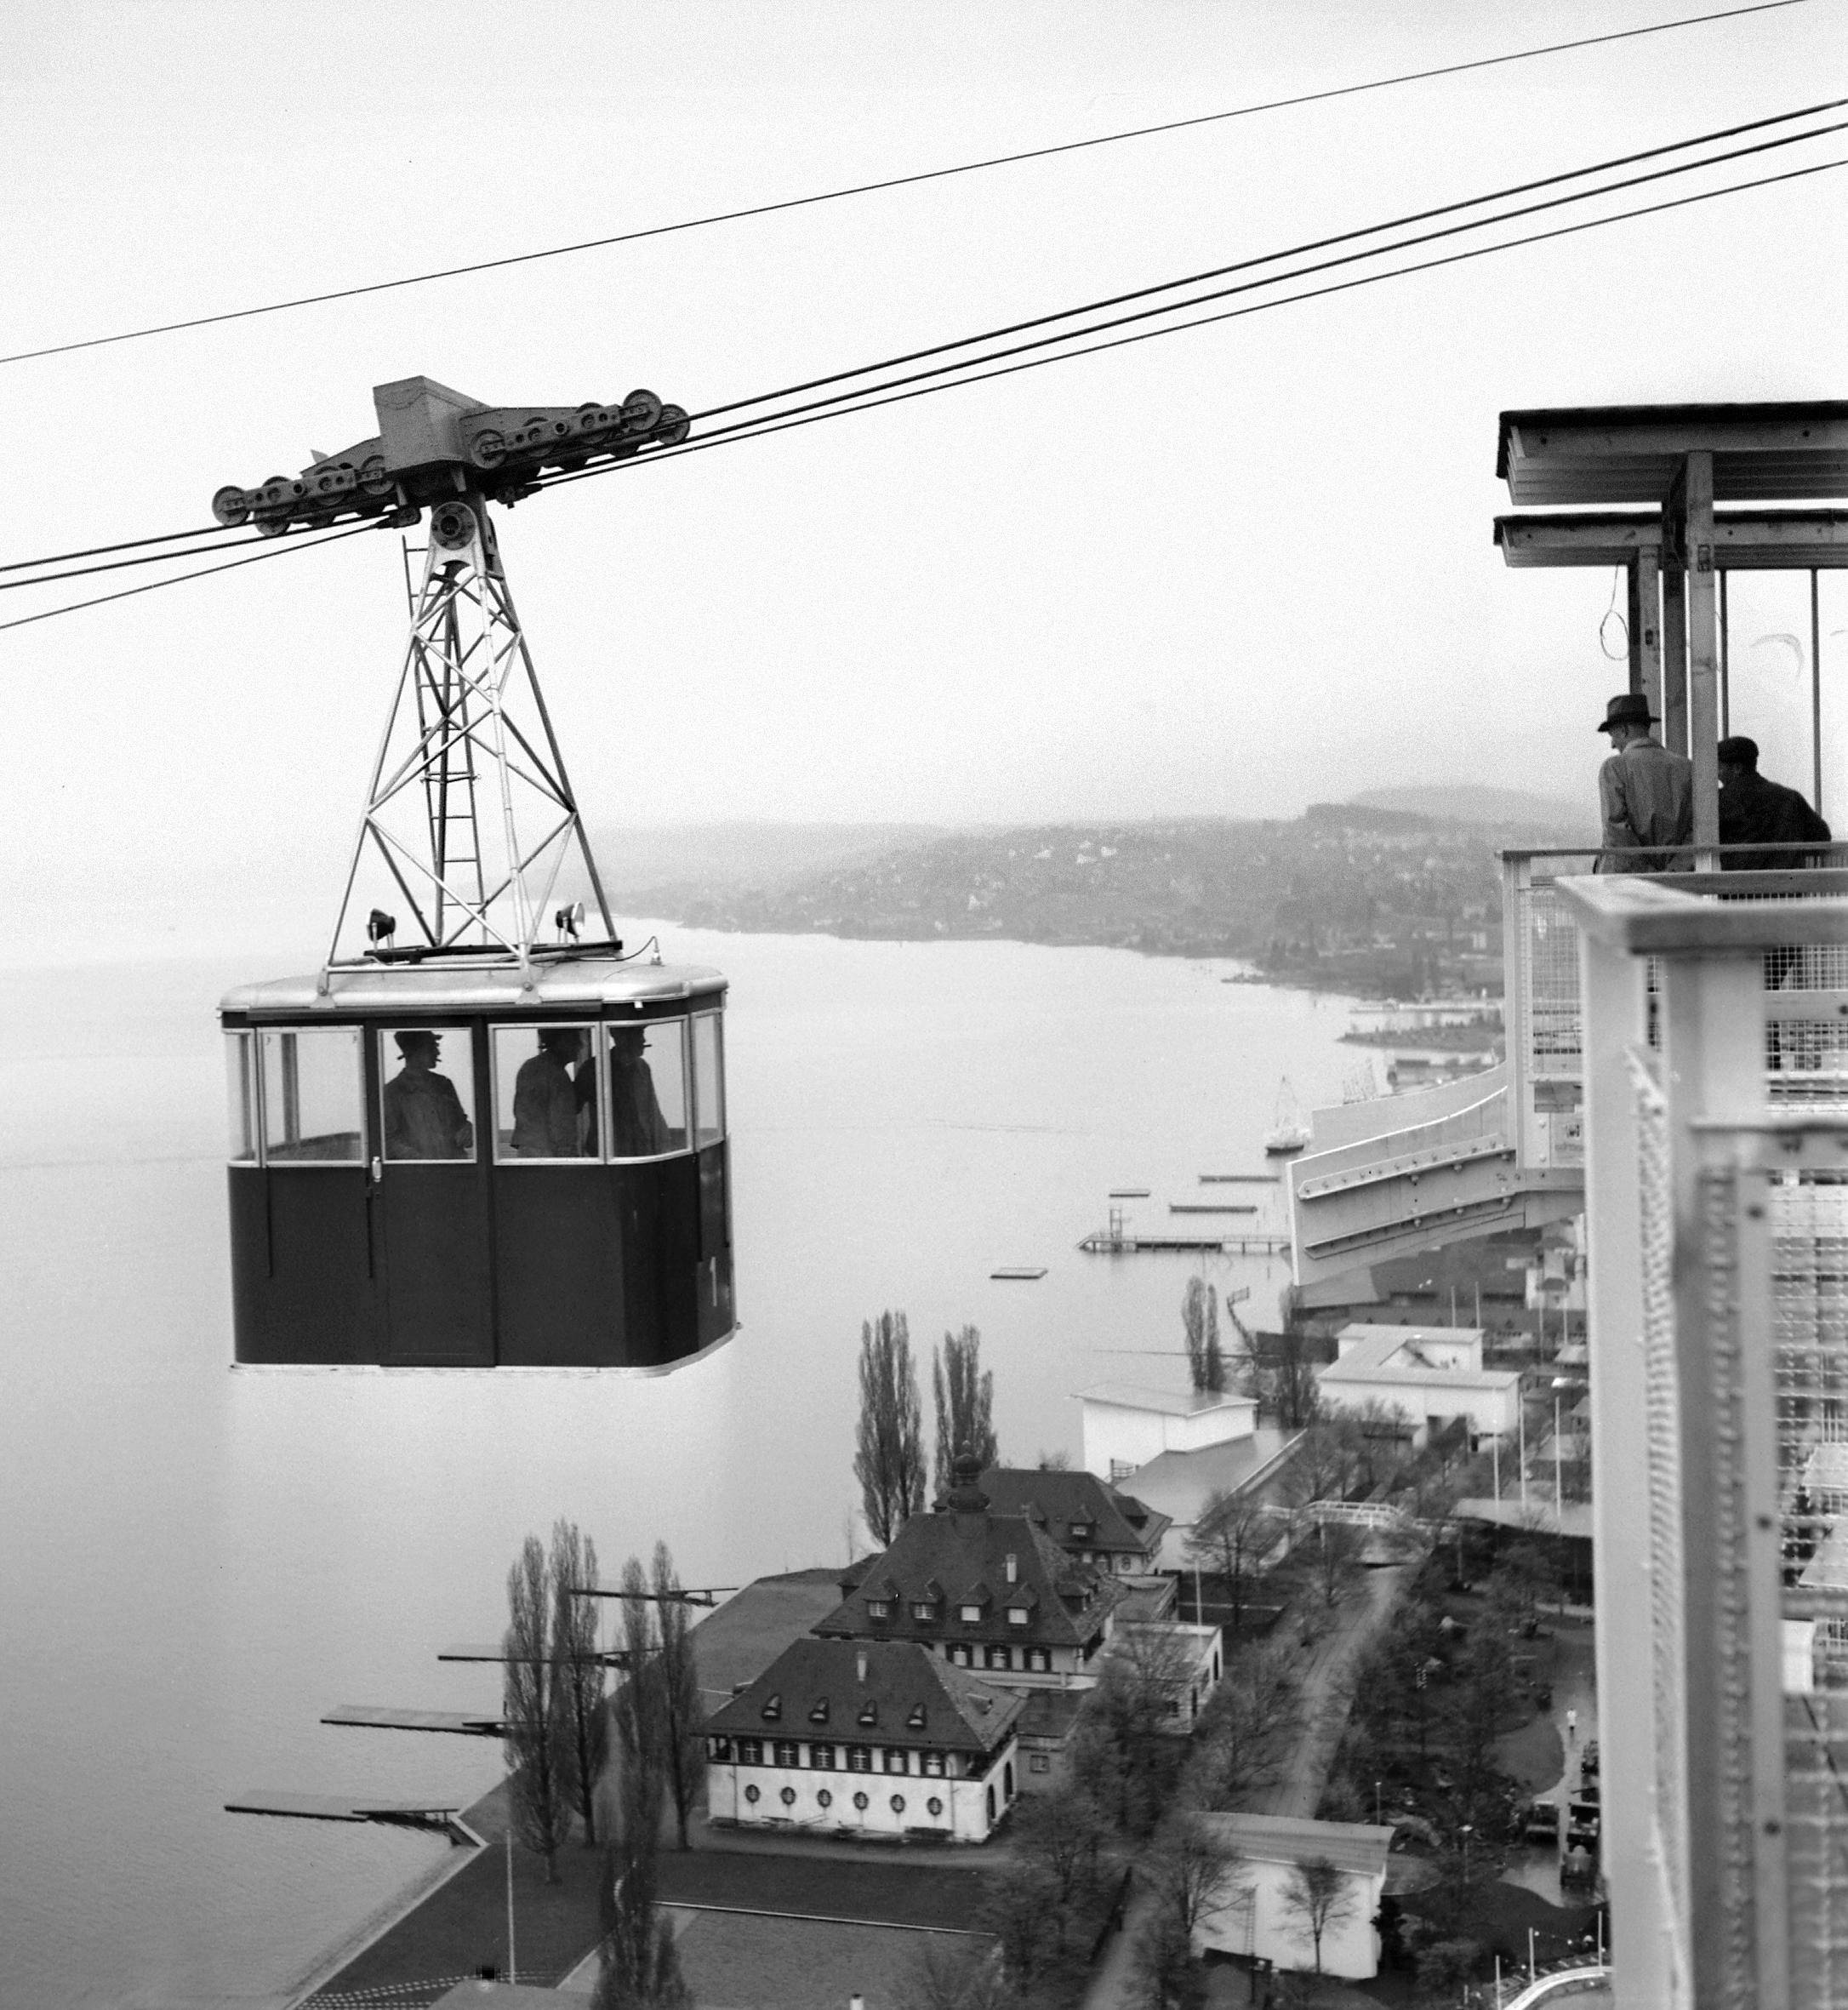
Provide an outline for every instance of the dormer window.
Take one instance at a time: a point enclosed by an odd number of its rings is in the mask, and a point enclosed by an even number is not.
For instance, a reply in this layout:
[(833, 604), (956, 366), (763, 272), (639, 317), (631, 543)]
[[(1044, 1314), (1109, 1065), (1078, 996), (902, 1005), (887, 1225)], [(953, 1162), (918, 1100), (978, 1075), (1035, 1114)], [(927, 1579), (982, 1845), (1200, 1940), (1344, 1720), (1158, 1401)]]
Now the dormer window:
[(1093, 1532), (1093, 1525), (1088, 1522), (1074, 1522), (1069, 1526), (1071, 1536), (1075, 1539), (1087, 1540), (1090, 1539)]
[(927, 1716), (925, 1705), (921, 1702), (910, 1713), (906, 1720), (908, 1727), (916, 1731), (921, 1731), (926, 1727)]
[(978, 1624), (982, 1617), (982, 1606), (975, 1603), (964, 1603), (959, 1608), (959, 1619), (965, 1624)]
[(761, 1714), (763, 1721), (769, 1722), (779, 1722), (782, 1712), (782, 1703), (780, 1693), (773, 1693), (763, 1703)]
[(1024, 1627), (1029, 1624), (1030, 1617), (1029, 1610), (1024, 1606), (1017, 1606), (1008, 1608), (1008, 1622), (1011, 1626)]
[(858, 1716), (858, 1723), (863, 1727), (876, 1727), (879, 1719), (876, 1701), (869, 1700), (861, 1706)]
[(892, 1615), (892, 1602), (887, 1599), (869, 1598), (867, 1602), (867, 1610), (870, 1618), (875, 1620), (887, 1620)]
[(830, 1710), (828, 1700), (824, 1698), (817, 1702), (809, 1713), (809, 1722), (824, 1726), (829, 1722)]
[(939, 1610), (936, 1604), (927, 1599), (921, 1599), (915, 1602), (913, 1607), (914, 1619), (922, 1622), (934, 1622), (939, 1616)]

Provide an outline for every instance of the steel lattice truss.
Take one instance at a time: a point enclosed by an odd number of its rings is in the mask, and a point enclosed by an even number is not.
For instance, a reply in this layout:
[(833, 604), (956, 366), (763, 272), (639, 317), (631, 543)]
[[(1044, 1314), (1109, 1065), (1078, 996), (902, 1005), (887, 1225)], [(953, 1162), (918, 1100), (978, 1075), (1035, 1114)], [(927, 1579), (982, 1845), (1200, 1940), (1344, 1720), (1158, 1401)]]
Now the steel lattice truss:
[(433, 511), (423, 583), (414, 600), (408, 648), (377, 758), (328, 958), (330, 966), (361, 956), (373, 888), (397, 918), (398, 951), (499, 950), (525, 962), (535, 947), (568, 859), (579, 854), (607, 936), (614, 928), (482, 503), (474, 499)]

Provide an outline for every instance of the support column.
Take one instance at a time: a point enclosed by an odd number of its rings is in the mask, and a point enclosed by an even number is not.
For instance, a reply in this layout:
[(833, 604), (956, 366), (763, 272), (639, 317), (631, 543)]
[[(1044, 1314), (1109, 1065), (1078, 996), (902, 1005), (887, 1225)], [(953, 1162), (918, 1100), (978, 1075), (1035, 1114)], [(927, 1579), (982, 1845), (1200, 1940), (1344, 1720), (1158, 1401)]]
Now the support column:
[(1656, 549), (1639, 551), (1632, 571), (1636, 612), (1633, 627), (1636, 685), (1648, 700), (1651, 715), (1662, 717), (1663, 693), (1660, 562)]
[(1679, 568), (1664, 563), (1662, 576), (1663, 620), (1662, 625), (1663, 741), (1668, 751), (1685, 756), (1688, 751), (1686, 700), (1686, 629), (1685, 576)]
[[(1718, 660), (1714, 558), (1714, 477), (1712, 452), (1702, 449), (1686, 455), (1684, 491), (1687, 636), (1687, 751), (1693, 763), (1693, 840), (1698, 847), (1718, 844), (1717, 742), (1719, 738)], [(1697, 856), (1696, 870), (1718, 870), (1716, 856)]]
[(1822, 815), (1822, 705), (1820, 665), (1819, 574), (1813, 566), (1810, 573), (1811, 646), (1812, 694), (1813, 805), (1818, 815)]
[(1655, 2010), (1672, 2001), (1680, 1939), (1657, 1829), (1657, 1730), (1651, 1671), (1655, 1657), (1651, 1566), (1651, 1526), (1637, 1104), (1627, 1052), (1644, 1041), (1646, 960), (1581, 930), (1580, 964), (1583, 1020), (1589, 1379), (1594, 1426), (1592, 1436), (1595, 1644), (1605, 1799), (1601, 1857), (1617, 1933), (1613, 1955), (1619, 2010)]
[(1722, 569), (1718, 574), (1719, 640), (1719, 678), (1720, 733), (1722, 738), (1730, 736), (1730, 631), (1727, 573)]

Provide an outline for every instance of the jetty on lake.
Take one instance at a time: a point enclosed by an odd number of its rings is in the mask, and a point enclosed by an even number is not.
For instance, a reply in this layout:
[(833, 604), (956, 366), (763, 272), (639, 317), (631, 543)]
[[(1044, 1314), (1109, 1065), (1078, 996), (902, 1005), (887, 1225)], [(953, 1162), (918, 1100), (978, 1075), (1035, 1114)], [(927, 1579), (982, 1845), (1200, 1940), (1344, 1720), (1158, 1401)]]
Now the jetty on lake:
[(1171, 1214), (1184, 1214), (1192, 1215), (1220, 1214), (1253, 1215), (1259, 1212), (1257, 1203), (1171, 1203), (1168, 1210)]
[(1144, 1253), (1209, 1253), (1271, 1255), (1288, 1253), (1292, 1246), (1287, 1235), (1257, 1233), (1237, 1233), (1222, 1236), (1144, 1235), (1132, 1233), (1114, 1225), (1110, 1229), (1087, 1235), (1077, 1247), (1087, 1253), (1115, 1255)]

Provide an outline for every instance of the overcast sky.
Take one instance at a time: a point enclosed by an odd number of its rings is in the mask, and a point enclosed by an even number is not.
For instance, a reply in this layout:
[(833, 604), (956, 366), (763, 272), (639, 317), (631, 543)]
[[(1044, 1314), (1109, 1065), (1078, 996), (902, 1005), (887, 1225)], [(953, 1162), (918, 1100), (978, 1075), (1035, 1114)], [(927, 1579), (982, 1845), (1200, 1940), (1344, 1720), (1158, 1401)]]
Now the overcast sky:
[[(1509, 574), (1491, 542), (1497, 411), (1527, 405), (1845, 397), (1846, 171), (1358, 291), (540, 496), (502, 519), (507, 567), (590, 819), (981, 819), (1281, 814), (1383, 782), (1469, 780), (1584, 795), (1605, 745), (1592, 728), (1625, 673), (1600, 654), (1608, 574)], [(1668, 1), (972, 4), (28, 4), (3, 16), (0, 348), (9, 351), (633, 228), (1693, 12)], [(373, 431), (372, 385), (420, 371), (490, 403), (610, 401), (643, 384), (689, 408), (1828, 96), (1847, 72), (1848, 5), (1811, 1), (1759, 15), (300, 311), (0, 368), (8, 477), (0, 494), (0, 560), (205, 522), (214, 488), (294, 470)], [(230, 858), (249, 882), (331, 874), (351, 831), (402, 639), (398, 540), (382, 534), (0, 636), (9, 703), (8, 856), (30, 889), (81, 894), (105, 875), (174, 887)], [(1807, 631), (1805, 585), (1788, 580), (1738, 589), (1740, 686), (1796, 687), (1792, 650), (1755, 636)]]

